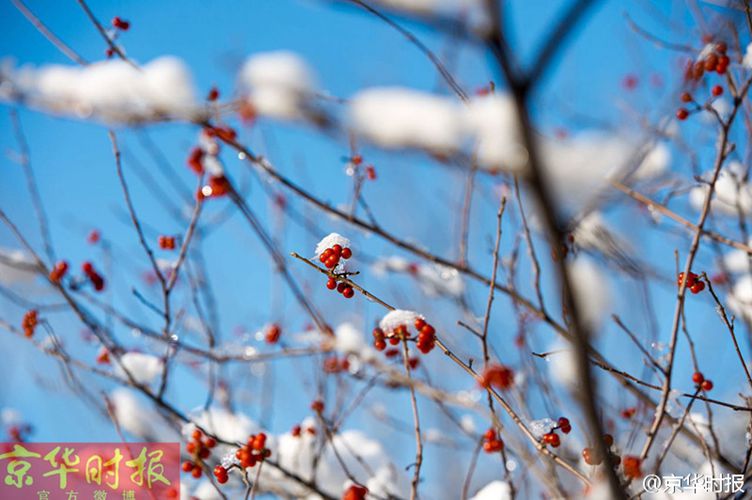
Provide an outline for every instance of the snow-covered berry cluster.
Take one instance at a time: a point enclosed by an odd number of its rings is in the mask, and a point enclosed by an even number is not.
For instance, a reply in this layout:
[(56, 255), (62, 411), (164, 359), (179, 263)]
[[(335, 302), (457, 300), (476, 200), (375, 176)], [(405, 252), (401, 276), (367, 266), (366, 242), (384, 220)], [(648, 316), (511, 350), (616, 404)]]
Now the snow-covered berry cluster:
[(560, 417), (557, 421), (556, 425), (543, 435), (541, 440), (545, 444), (555, 448), (560, 446), (561, 440), (556, 430), (560, 430), (562, 433), (567, 434), (571, 431), (571, 425), (569, 421), (566, 417)]
[[(435, 334), (435, 328), (431, 325), (420, 315), (412, 311), (402, 310), (392, 310), (381, 321), (378, 327), (373, 330), (374, 346), (377, 350), (382, 351), (386, 348), (387, 341), (392, 345), (396, 345), (402, 340), (415, 340), (418, 349), (424, 354), (429, 353), (435, 346), (436, 339)], [(416, 337), (411, 337), (409, 331), (410, 324), (414, 327), (417, 332)]]

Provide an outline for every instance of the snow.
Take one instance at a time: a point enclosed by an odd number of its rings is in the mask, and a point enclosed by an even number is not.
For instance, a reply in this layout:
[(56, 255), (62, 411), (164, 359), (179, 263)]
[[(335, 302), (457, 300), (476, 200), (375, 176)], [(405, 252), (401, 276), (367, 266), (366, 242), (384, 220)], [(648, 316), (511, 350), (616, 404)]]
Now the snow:
[(349, 108), (349, 118), (355, 132), (371, 142), (383, 147), (393, 149), (414, 148), (423, 149), (439, 155), (453, 155), (461, 148), (463, 131), (458, 106), (454, 101), (445, 97), (399, 87), (368, 88), (356, 94), (351, 100)]
[(380, 321), (379, 325), (382, 330), (387, 333), (394, 331), (398, 327), (403, 325), (409, 328), (412, 327), (416, 319), (424, 317), (413, 311), (396, 309), (386, 314)]
[(351, 243), (349, 239), (335, 232), (329, 234), (320, 240), (316, 246), (315, 253), (316, 257), (319, 257), (326, 249), (330, 248), (336, 244), (338, 244), (343, 248), (352, 248)]
[(8, 407), (4, 407), (0, 413), (0, 423), (4, 426), (8, 427), (21, 424), (23, 422), (23, 418), (21, 414), (18, 410)]
[(35, 265), (34, 261), (24, 252), (20, 250), (0, 247), (0, 284), (5, 285), (9, 285), (28, 284), (34, 282), (36, 272), (27, 269)]
[(490, 94), (490, 95), (471, 98), (467, 107), (462, 114), (465, 131), (473, 140), (475, 148), (474, 153), (479, 166), (484, 169), (491, 171), (506, 171), (517, 173), (524, 171), (528, 158), (518, 125), (517, 117), (513, 100), (508, 96), (501, 94)]
[[(220, 408), (212, 407), (206, 410), (202, 409), (191, 412), (191, 420), (207, 431), (217, 436), (220, 440), (232, 442), (245, 442), (251, 434), (257, 433), (260, 429), (256, 423), (252, 421), (245, 415), (231, 412)], [(182, 433), (185, 437), (189, 436), (195, 428), (195, 424), (191, 423), (183, 426)]]
[(143, 385), (151, 383), (162, 373), (163, 363), (161, 359), (155, 356), (138, 352), (127, 352), (121, 356), (120, 360), (122, 365), (122, 369), (118, 364), (115, 371), (122, 377), (126, 377), (124, 369), (131, 375), (136, 382)]
[(144, 401), (135, 390), (127, 388), (117, 388), (110, 395), (115, 417), (120, 427), (131, 434), (147, 441), (162, 442), (175, 441), (179, 438), (176, 433), (153, 408)]
[(497, 480), (491, 482), (485, 486), (472, 497), (471, 500), (508, 500), (512, 498), (510, 485), (506, 482)]
[(248, 58), (242, 67), (239, 76), (241, 90), (248, 94), (248, 98), (256, 113), (279, 119), (295, 119), (302, 118), (305, 114), (307, 102), (315, 91), (315, 87), (313, 73), (304, 60), (294, 53), (287, 51), (275, 51), (256, 54)]
[(556, 427), (557, 423), (553, 419), (546, 417), (540, 419), (534, 420), (529, 423), (529, 428), (532, 433), (537, 439), (541, 439), (543, 435), (551, 431), (552, 428)]
[(563, 340), (559, 340), (549, 347), (546, 351), (552, 353), (547, 358), (549, 375), (551, 379), (570, 389), (576, 388), (579, 383), (576, 361), (574, 355), (571, 344)]
[(387, 272), (411, 273), (425, 294), (430, 297), (446, 296), (456, 298), (461, 296), (465, 289), (465, 284), (460, 273), (455, 269), (437, 264), (426, 264), (410, 263), (407, 259), (397, 256), (388, 256), (375, 261), (372, 267), (373, 273), (380, 277), (384, 277)]
[(364, 337), (360, 330), (355, 327), (352, 323), (346, 322), (339, 325), (335, 330), (335, 349), (342, 354), (356, 354), (360, 356), (367, 347)]
[(595, 333), (602, 324), (605, 317), (609, 314), (613, 301), (611, 287), (606, 278), (606, 274), (589, 258), (581, 255), (568, 263), (572, 286), (582, 319), (589, 328)]
[[(540, 143), (543, 159), (550, 181), (559, 200), (571, 206), (583, 206), (604, 188), (609, 180), (624, 174), (630, 167), (635, 167), (631, 179), (644, 180), (664, 173), (670, 164), (671, 156), (667, 147), (661, 143), (643, 144), (636, 137), (630, 137), (628, 133), (608, 133), (592, 130), (587, 130), (563, 139), (553, 139), (543, 138)], [(641, 159), (640, 164), (635, 163)]]
[(94, 63), (84, 67), (60, 65), (48, 65), (36, 67), (29, 65), (19, 68), (6, 67), (0, 76), (0, 81), (6, 89), (0, 97), (11, 98), (15, 96), (26, 103), (46, 111), (86, 118), (94, 118), (110, 123), (133, 123), (154, 121), (165, 118), (187, 118), (198, 110), (190, 74), (182, 61), (174, 57), (164, 56), (136, 68), (124, 61), (116, 59)]
[(743, 59), (743, 64), (746, 68), (751, 69), (752, 69), (752, 44), (751, 42), (748, 46), (747, 44), (745, 55)]
[[(743, 273), (750, 272), (751, 266), (749, 257), (746, 251), (739, 249), (733, 250), (724, 255), (723, 260), (725, 268), (732, 273)], [(752, 246), (752, 237), (747, 244)]]
[(752, 321), (752, 275), (745, 275), (738, 280), (734, 286), (731, 293), (727, 297), (728, 308), (735, 314), (739, 316), (743, 316), (747, 318), (747, 320)]
[(484, 6), (483, 0), (375, 0), (378, 4), (385, 7), (399, 10), (423, 16), (443, 15), (449, 17), (455, 17), (469, 25), (469, 28), (479, 34), (485, 33), (490, 27), (488, 16)]
[[(720, 172), (715, 188), (714, 196), (711, 205), (712, 211), (717, 214), (737, 216), (740, 208), (743, 214), (749, 215), (752, 211), (752, 185), (748, 183), (742, 185), (739, 181), (744, 173), (744, 168), (737, 160), (729, 163), (725, 169)], [(695, 210), (701, 210), (709, 188), (705, 183), (694, 188), (690, 191), (689, 198), (690, 203)], [(706, 180), (710, 180), (712, 172), (706, 172), (703, 176)]]
[[(380, 443), (367, 437), (364, 433), (356, 430), (347, 430), (333, 437), (333, 445), (357, 480), (365, 483), (372, 495), (386, 497), (390, 495), (405, 496), (409, 489), (407, 479), (403, 471), (395, 467), (389, 460), (385, 450)], [(305, 432), (299, 437), (294, 437), (288, 433), (279, 436), (277, 448), (273, 451), (273, 455), (281, 466), (305, 478), (311, 478), (313, 474), (312, 466), (312, 458), (318, 451), (317, 440)], [(327, 445), (321, 456), (316, 473), (316, 478), (323, 491), (339, 498), (348, 479), (343, 470), (332, 449), (332, 443)], [(273, 483), (276, 488), (281, 488), (297, 499), (302, 497), (303, 491), (298, 484), (288, 479), (276, 470), (266, 468), (261, 478), (261, 485)], [(367, 464), (367, 470), (360, 462)]]

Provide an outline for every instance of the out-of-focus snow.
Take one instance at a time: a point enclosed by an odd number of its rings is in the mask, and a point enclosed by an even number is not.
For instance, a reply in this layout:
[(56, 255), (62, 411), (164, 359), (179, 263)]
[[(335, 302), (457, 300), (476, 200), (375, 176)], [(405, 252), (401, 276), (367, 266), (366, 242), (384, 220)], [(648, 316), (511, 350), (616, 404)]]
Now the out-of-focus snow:
[(35, 277), (35, 273), (31, 268), (35, 265), (33, 260), (23, 251), (16, 249), (0, 248), (0, 284), (9, 286), (11, 285), (28, 284), (33, 282)]
[(315, 86), (313, 73), (304, 60), (296, 54), (288, 51), (275, 51), (256, 54), (248, 58), (240, 70), (239, 81), (241, 89), (247, 96), (256, 113), (280, 119), (299, 119), (305, 116), (309, 101), (315, 91)]
[(463, 133), (458, 104), (448, 98), (404, 88), (392, 87), (390, 88), (372, 88), (361, 91), (352, 98), (349, 109), (350, 119), (355, 132), (378, 145), (388, 148), (417, 148), (443, 155), (453, 155), (461, 148)]
[[(737, 216), (740, 210), (743, 215), (752, 214), (752, 185), (748, 183), (741, 183), (740, 180), (745, 172), (742, 164), (736, 161), (731, 161), (725, 169), (721, 171), (715, 186), (714, 196), (711, 203), (711, 209), (716, 214)], [(697, 210), (701, 210), (710, 187), (703, 184), (691, 189), (689, 196), (690, 205)], [(710, 180), (711, 172), (704, 174), (705, 180)]]
[(507, 500), (512, 498), (510, 485), (506, 482), (497, 480), (489, 483), (476, 493), (470, 500)]
[(97, 62), (83, 67), (62, 65), (26, 66), (15, 68), (5, 65), (0, 73), (0, 99), (17, 100), (46, 111), (86, 118), (93, 118), (112, 123), (133, 123), (154, 121), (167, 118), (188, 118), (198, 110), (191, 75), (181, 60), (174, 57), (164, 56), (137, 68), (119, 59)]
[(163, 364), (162, 360), (155, 356), (138, 352), (127, 352), (121, 356), (120, 361), (122, 364), (122, 369), (119, 364), (116, 367), (116, 371), (121, 377), (126, 377), (124, 370), (128, 372), (138, 384), (149, 384), (162, 372)]
[(601, 325), (604, 317), (608, 316), (613, 301), (611, 289), (604, 272), (589, 258), (581, 255), (568, 263), (573, 290), (582, 318), (590, 329), (595, 333)]
[(178, 440), (178, 433), (171, 427), (167, 423), (151, 404), (147, 403), (135, 390), (126, 388), (117, 388), (110, 395), (115, 417), (121, 428), (133, 435), (147, 441), (163, 442), (174, 441)]

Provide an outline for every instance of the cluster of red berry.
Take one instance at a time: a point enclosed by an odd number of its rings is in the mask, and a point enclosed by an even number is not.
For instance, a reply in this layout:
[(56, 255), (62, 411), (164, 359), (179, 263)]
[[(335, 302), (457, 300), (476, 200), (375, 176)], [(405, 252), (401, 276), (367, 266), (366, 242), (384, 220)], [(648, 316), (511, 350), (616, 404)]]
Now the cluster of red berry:
[[(409, 335), (408, 330), (406, 325), (398, 325), (392, 332), (386, 333), (381, 328), (377, 327), (373, 329), (374, 346), (377, 350), (382, 351), (386, 348), (387, 339), (391, 345), (397, 345), (403, 339), (408, 339)], [(435, 328), (431, 325), (421, 318), (417, 318), (413, 324), (418, 333), (416, 340), (418, 349), (424, 354), (429, 353), (435, 346)], [(390, 354), (390, 352), (384, 353), (389, 357), (396, 355), (396, 350), (394, 354)]]
[(323, 364), (323, 369), (325, 373), (333, 373), (346, 372), (349, 370), (350, 364), (349, 360), (344, 357), (340, 359), (335, 356), (326, 359)]
[[(715, 72), (720, 75), (725, 74), (730, 63), (730, 59), (727, 55), (727, 44), (724, 42), (718, 42), (713, 44), (711, 50), (702, 58), (694, 62), (689, 62), (685, 72), (685, 79), (688, 81), (698, 81), (703, 77), (706, 72)], [(690, 111), (686, 107), (682, 107), (677, 110), (676, 115), (677, 119), (684, 120), (690, 115)], [(711, 89), (711, 96), (717, 97), (723, 94), (724, 90), (721, 85), (714, 85)], [(691, 103), (695, 101), (689, 92), (683, 92), (680, 96), (680, 100), (684, 103)], [(700, 110), (699, 105), (696, 109)]]
[(264, 336), (266, 343), (270, 344), (274, 344), (278, 342), (281, 335), (281, 327), (275, 323), (268, 326), (265, 331)]
[(711, 51), (702, 58), (692, 63), (691, 61), (687, 66), (685, 74), (685, 79), (690, 80), (699, 81), (706, 72), (715, 72), (720, 75), (725, 74), (730, 63), (730, 59), (727, 55), (728, 47), (726, 43), (721, 41), (714, 44)]
[(481, 386), (487, 389), (494, 387), (498, 389), (505, 390), (511, 388), (514, 383), (514, 373), (512, 369), (504, 365), (496, 364), (489, 364), (485, 369), (482, 374), (479, 382)]
[(225, 484), (229, 479), (228, 469), (219, 464), (214, 467), (213, 473), (216, 479), (219, 484)]
[(209, 176), (207, 184), (200, 188), (197, 194), (197, 199), (202, 200), (208, 198), (217, 198), (225, 196), (230, 192), (231, 187), (227, 178), (223, 175)]
[[(295, 424), (291, 430), (291, 435), (294, 437), (300, 437), (302, 433), (303, 430), (300, 424)], [(315, 428), (311, 426), (307, 426), (305, 430), (308, 434), (313, 435), (317, 434), (316, 433), (316, 429)]]
[(353, 484), (343, 493), (342, 500), (365, 500), (368, 492), (368, 489), (364, 486), (356, 484)]
[(699, 389), (706, 392), (712, 390), (714, 386), (713, 382), (709, 379), (705, 379), (704, 375), (700, 372), (695, 372), (692, 377), (692, 381), (697, 385)]
[(329, 248), (328, 248), (321, 253), (319, 260), (330, 270), (335, 268), (339, 263), (341, 259), (349, 260), (352, 256), (352, 252), (350, 248), (343, 248), (340, 244), (336, 244)]
[(560, 417), (557, 422), (556, 426), (542, 436), (542, 442), (555, 448), (560, 446), (561, 441), (559, 435), (555, 432), (557, 429), (567, 435), (571, 430), (571, 425), (568, 419), (564, 417)]
[(319, 415), (323, 413), (325, 406), (323, 401), (319, 399), (317, 399), (312, 402), (310, 407), (315, 413), (319, 414)]
[[(377, 177), (375, 167), (370, 164), (365, 166), (365, 171), (366, 177), (370, 180), (376, 180)], [(350, 157), (350, 161), (357, 169), (363, 165), (363, 158), (361, 154), (357, 154)]]
[[(600, 465), (603, 461), (603, 456), (599, 454), (596, 448), (587, 447), (582, 450), (582, 456), (585, 462), (589, 465), (594, 465), (592, 466)], [(603, 441), (610, 457), (611, 462), (615, 467), (621, 464), (621, 457), (612, 451), (611, 448), (614, 442), (613, 436), (609, 434), (605, 434), (603, 437)]]
[(162, 235), (158, 237), (158, 244), (161, 249), (166, 250), (174, 250), (176, 246), (176, 238), (173, 236), (168, 236)]
[(232, 127), (220, 125), (216, 125), (212, 126), (205, 127), (203, 131), (207, 137), (211, 138), (215, 137), (223, 141), (228, 142), (234, 142), (237, 137), (237, 133)]
[(58, 261), (50, 272), (49, 275), (49, 279), (52, 283), (59, 284), (66, 273), (69, 267), (68, 263), (65, 261)]
[(245, 445), (238, 449), (235, 456), (240, 462), (242, 469), (254, 467), (258, 463), (271, 456), (271, 450), (265, 447), (267, 437), (265, 433), (261, 432), (261, 433), (250, 436)]
[(35, 329), (38, 324), (38, 314), (37, 310), (29, 310), (24, 314), (22, 322), (22, 326), (24, 333), (25, 337), (29, 338), (33, 336)]
[(504, 443), (500, 438), (496, 429), (494, 428), (490, 428), (483, 434), (483, 450), (487, 453), (492, 453), (501, 451), (504, 447)]
[(186, 163), (191, 170), (197, 175), (201, 175), (204, 173), (203, 160), (205, 153), (203, 149), (198, 146), (192, 148), (186, 161)]
[(187, 473), (191, 473), (192, 477), (196, 478), (200, 478), (202, 474), (202, 467), (203, 461), (207, 459), (211, 454), (211, 449), (215, 447), (217, 443), (214, 438), (207, 436), (199, 429), (195, 429), (191, 436), (192, 439), (186, 445), (186, 452), (192, 456), (192, 460), (185, 461), (182, 465), (182, 470)]
[[(702, 280), (698, 279), (698, 275), (694, 273), (690, 272), (686, 280), (686, 286), (693, 294), (697, 294), (701, 292), (705, 288), (705, 284)], [(677, 279), (677, 286), (681, 287), (681, 284), (684, 279), (684, 272), (680, 272)]]
[(112, 20), (111, 22), (112, 26), (119, 30), (126, 31), (129, 29), (130, 25), (129, 21), (124, 20), (118, 16), (115, 16)]
[(95, 290), (99, 292), (103, 290), (105, 286), (105, 281), (103, 277), (96, 271), (91, 262), (87, 261), (82, 264), (82, 269), (84, 273), (88, 279), (92, 284)]

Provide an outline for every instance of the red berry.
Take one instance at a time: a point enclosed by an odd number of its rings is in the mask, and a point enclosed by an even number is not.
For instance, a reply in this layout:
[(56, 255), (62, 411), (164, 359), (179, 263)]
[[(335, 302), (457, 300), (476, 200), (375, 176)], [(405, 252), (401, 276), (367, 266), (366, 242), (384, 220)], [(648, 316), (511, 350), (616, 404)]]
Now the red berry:
[(193, 470), (193, 463), (189, 461), (184, 461), (181, 467), (184, 472), (189, 472)]
[(514, 379), (514, 374), (511, 369), (503, 365), (491, 364), (484, 371), (481, 377), (481, 385), (486, 388), (495, 387), (504, 390), (508, 389), (513, 385)]
[(368, 179), (374, 181), (372, 180), (376, 180), (377, 176), (374, 166), (370, 165), (366, 167), (366, 174)]
[(599, 455), (595, 449), (585, 448), (582, 452), (583, 460), (589, 465), (599, 465), (602, 463), (602, 459)]
[(342, 295), (346, 298), (352, 298), (354, 295), (354, 291), (352, 287), (346, 287), (342, 293)]
[(210, 101), (215, 101), (217, 100), (219, 96), (219, 92), (216, 86), (213, 86), (210, 90), (207, 96), (207, 100)]
[(334, 290), (336, 287), (337, 289), (337, 283), (335, 279), (333, 278), (329, 278), (326, 284), (326, 287), (330, 290)]
[(718, 42), (715, 47), (715, 49), (718, 53), (722, 54), (726, 54), (728, 48), (726, 42)]
[(317, 400), (313, 401), (311, 405), (311, 409), (315, 412), (318, 413), (322, 413), (324, 410), (324, 405), (323, 401), (317, 399)]
[(281, 328), (276, 324), (271, 324), (267, 329), (265, 336), (265, 341), (270, 344), (274, 344), (279, 340), (281, 333)]
[(202, 470), (200, 466), (195, 466), (192, 471), (191, 473), (192, 477), (197, 479), (201, 477), (202, 475)]
[(719, 96), (723, 94), (723, 87), (719, 85), (716, 85), (712, 87), (711, 92), (713, 96)]
[(705, 283), (701, 281), (697, 281), (690, 287), (690, 291), (694, 294), (697, 294), (701, 292), (705, 287)]
[(127, 21), (122, 19), (118, 16), (117, 16), (112, 19), (112, 26), (116, 28), (121, 30), (126, 31), (129, 29), (130, 23)]
[(604, 442), (607, 448), (609, 448), (613, 445), (614, 441), (613, 436), (610, 434), (605, 434), (603, 437)]
[(676, 115), (677, 119), (680, 120), (685, 120), (689, 115), (689, 114), (688, 110), (684, 108), (681, 108), (677, 110)]
[(627, 478), (635, 479), (642, 476), (641, 465), (641, 458), (634, 456), (626, 456), (623, 460), (623, 467), (624, 473)]
[(560, 438), (558, 434), (554, 432), (550, 432), (543, 435), (543, 442), (555, 448), (559, 446), (560, 444)]
[(299, 425), (294, 425), (291, 431), (291, 435), (295, 437), (299, 437), (301, 433), (301, 426)]
[(571, 425), (568, 419), (564, 417), (560, 417), (558, 420), (557, 425), (565, 434), (568, 434), (571, 430)]
[(83, 272), (88, 275), (92, 273), (94, 269), (92, 263), (88, 261), (87, 261), (83, 263), (82, 268)]
[(352, 256), (352, 252), (350, 248), (344, 248), (341, 253), (342, 258), (347, 259), (351, 258)]
[(702, 382), (700, 386), (702, 390), (707, 392), (708, 391), (712, 390), (714, 386), (711, 380), (706, 379)]
[(687, 92), (683, 92), (680, 96), (680, 100), (685, 103), (688, 103), (692, 101), (693, 100), (691, 94)]

